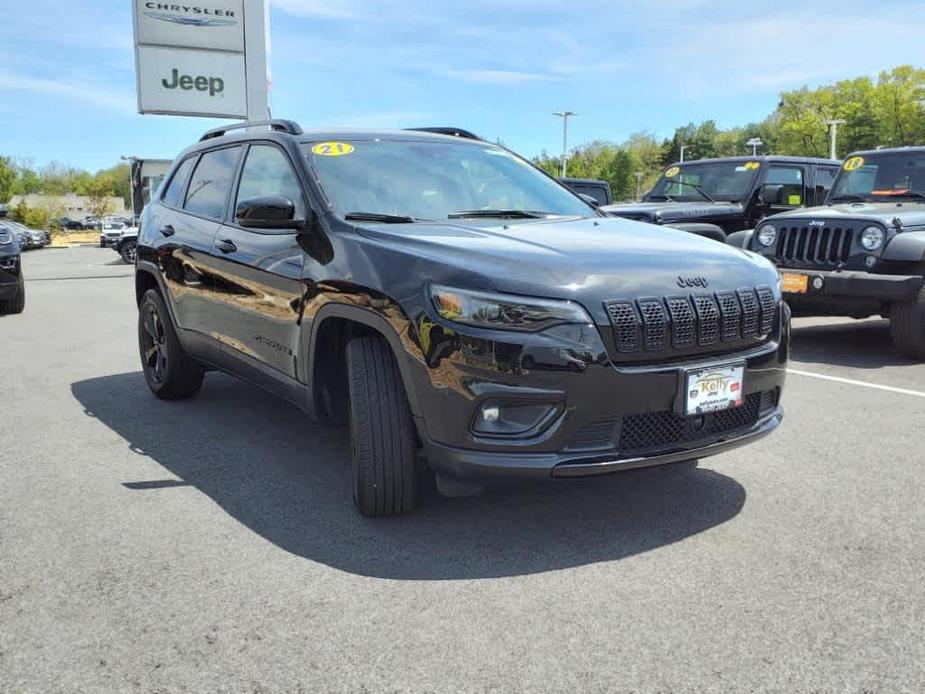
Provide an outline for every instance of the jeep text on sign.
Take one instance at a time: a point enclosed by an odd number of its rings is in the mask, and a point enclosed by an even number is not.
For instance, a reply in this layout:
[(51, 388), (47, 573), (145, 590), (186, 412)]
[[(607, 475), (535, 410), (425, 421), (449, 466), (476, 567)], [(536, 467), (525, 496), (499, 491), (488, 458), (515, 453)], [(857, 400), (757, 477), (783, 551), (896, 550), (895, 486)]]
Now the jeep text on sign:
[(219, 117), (247, 117), (247, 104), (244, 80), (244, 54), (202, 50), (190, 50), (150, 46), (138, 46), (138, 77), (141, 88), (140, 108), (142, 112), (196, 115), (209, 115)]
[(172, 2), (160, 0), (135, 0), (136, 43), (144, 45), (156, 45), (244, 52), (244, 23), (243, 0), (217, 0), (197, 2)]

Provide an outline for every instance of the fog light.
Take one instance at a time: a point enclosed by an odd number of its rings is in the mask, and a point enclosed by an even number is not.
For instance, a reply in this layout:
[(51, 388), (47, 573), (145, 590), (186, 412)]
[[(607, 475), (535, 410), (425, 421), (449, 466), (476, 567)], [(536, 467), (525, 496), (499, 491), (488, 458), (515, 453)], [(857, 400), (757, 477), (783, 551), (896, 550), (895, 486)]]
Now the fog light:
[(481, 417), (484, 422), (497, 422), (500, 418), (500, 407), (493, 405), (487, 405), (482, 407), (481, 412)]
[(558, 409), (558, 405), (554, 403), (507, 403), (494, 401), (484, 403), (477, 412), (472, 428), (475, 433), (483, 435), (507, 437), (528, 434), (538, 430), (552, 419)]
[(865, 259), (865, 264), (867, 268), (873, 268), (877, 261), (876, 257), (874, 256), (867, 256)]
[(820, 276), (814, 276), (812, 279), (812, 285), (815, 290), (821, 290), (824, 285), (824, 279)]

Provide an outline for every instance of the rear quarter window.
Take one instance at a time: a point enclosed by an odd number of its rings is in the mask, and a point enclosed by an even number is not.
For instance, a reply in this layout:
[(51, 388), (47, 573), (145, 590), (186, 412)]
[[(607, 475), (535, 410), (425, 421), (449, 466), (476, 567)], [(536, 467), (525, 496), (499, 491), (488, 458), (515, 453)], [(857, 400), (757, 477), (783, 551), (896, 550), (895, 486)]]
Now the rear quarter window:
[(196, 157), (191, 155), (185, 159), (177, 168), (162, 197), (162, 201), (166, 204), (173, 207), (181, 207), (189, 175)]

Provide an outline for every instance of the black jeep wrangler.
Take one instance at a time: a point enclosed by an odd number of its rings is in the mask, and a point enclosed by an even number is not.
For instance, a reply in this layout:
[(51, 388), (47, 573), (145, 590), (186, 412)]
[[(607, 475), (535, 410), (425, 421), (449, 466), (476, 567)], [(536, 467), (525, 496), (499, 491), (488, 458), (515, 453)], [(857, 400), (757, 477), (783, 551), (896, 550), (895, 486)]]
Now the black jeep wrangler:
[(176, 158), (158, 193), (143, 213), (137, 247), (136, 286), (140, 355), (147, 385), (160, 398), (185, 398), (200, 389), (205, 371), (214, 367), (256, 383), (325, 421), (350, 424), (354, 502), (366, 516), (407, 512), (415, 505), (418, 476), (426, 465), (436, 473), (438, 489), (449, 495), (472, 494), (491, 480), (567, 478), (695, 459), (745, 445), (779, 426), (790, 322), (773, 265), (755, 255), (678, 231), (653, 235), (648, 225), (604, 216), (548, 175), (500, 146), (468, 138), (418, 131), (303, 131), (293, 122), (279, 120), (213, 130)]
[(21, 250), (17, 234), (0, 219), (0, 314), (12, 314), (21, 313), (25, 306), (25, 289), (21, 266)]
[(762, 254), (780, 267), (786, 299), (796, 315), (839, 315), (861, 318), (879, 314), (890, 319), (894, 345), (904, 353), (925, 360), (925, 291), (922, 284), (925, 273), (925, 146), (852, 153), (844, 162), (825, 205), (775, 215), (762, 221), (755, 230), (731, 235), (727, 242)]
[(730, 232), (753, 229), (758, 220), (765, 216), (806, 205), (822, 204), (838, 172), (839, 162), (834, 160), (780, 156), (757, 156), (708, 159), (676, 163), (666, 168), (655, 186), (637, 203), (611, 205), (600, 208), (607, 214), (677, 228), (722, 242)]

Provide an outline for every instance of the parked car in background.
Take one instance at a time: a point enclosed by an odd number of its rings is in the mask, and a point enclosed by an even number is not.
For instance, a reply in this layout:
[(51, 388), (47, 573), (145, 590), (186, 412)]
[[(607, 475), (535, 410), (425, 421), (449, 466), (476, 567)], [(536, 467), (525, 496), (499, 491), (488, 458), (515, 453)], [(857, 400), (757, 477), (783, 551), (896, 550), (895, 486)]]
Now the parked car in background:
[(81, 230), (85, 229), (83, 221), (72, 219), (68, 217), (61, 217), (58, 221), (62, 229), (69, 230)]
[(25, 303), (25, 289), (21, 266), (21, 260), (19, 239), (5, 220), (0, 220), (0, 313), (11, 314), (21, 313), (24, 309)]
[(4, 220), (4, 223), (15, 232), (19, 239), (22, 250), (30, 250), (43, 247), (50, 242), (50, 235), (44, 231), (31, 229), (20, 223), (10, 220)]
[(101, 248), (116, 246), (127, 226), (120, 220), (108, 220), (101, 223), (100, 238), (99, 243)]
[(430, 468), (440, 491), (450, 496), (474, 494), (492, 480), (548, 480), (589, 476), (701, 458), (747, 444), (777, 429), (783, 415), (780, 402), (789, 350), (789, 316), (773, 265), (754, 255), (686, 233), (604, 216), (522, 157), (489, 142), (428, 132), (345, 130), (304, 132), (292, 121), (275, 120), (268, 131), (247, 123), (215, 129), (179, 155), (142, 217), (135, 275), (139, 351), (146, 385), (160, 399), (186, 398), (200, 390), (206, 369), (218, 368), (255, 383), (331, 423), (350, 426), (353, 497), (360, 512), (371, 517), (407, 512), (416, 505), (418, 476)]
[(890, 319), (893, 342), (897, 349), (914, 358), (925, 359), (925, 146), (856, 152), (846, 158), (824, 206), (815, 206), (770, 216), (760, 222), (756, 230), (732, 234), (726, 242), (763, 255), (779, 267), (784, 295), (796, 315), (833, 315), (860, 318), (879, 315)]
[(582, 196), (586, 196), (585, 199), (596, 207), (613, 204), (613, 198), (612, 191), (608, 181), (595, 179), (587, 179), (563, 177), (558, 179), (563, 184), (574, 192)]
[(676, 163), (666, 168), (655, 185), (639, 202), (604, 206), (600, 208), (607, 214), (676, 228), (723, 242), (729, 233), (753, 228), (762, 217), (808, 205), (819, 205), (824, 201), (838, 172), (840, 163), (836, 160), (779, 156), (755, 156), (696, 160)]

